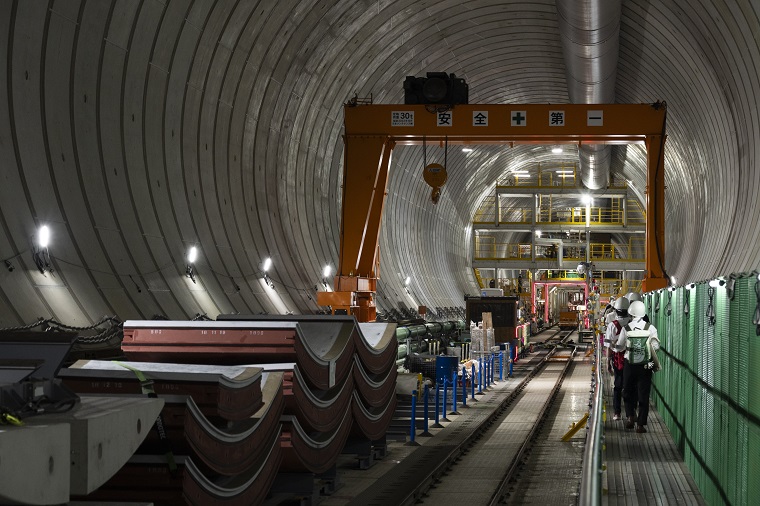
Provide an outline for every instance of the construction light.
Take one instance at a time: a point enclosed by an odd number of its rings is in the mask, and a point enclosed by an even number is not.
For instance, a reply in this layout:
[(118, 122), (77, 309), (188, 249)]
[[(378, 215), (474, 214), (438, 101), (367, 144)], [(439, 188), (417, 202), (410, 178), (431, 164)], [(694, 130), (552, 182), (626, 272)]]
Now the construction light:
[(405, 286), (409, 286), (411, 281), (411, 278), (408, 276), (407, 275), (404, 282)]
[(685, 287), (687, 290), (691, 290), (695, 288), (695, 283), (690, 283), (685, 286)]
[(539, 230), (535, 230), (537, 231), (535, 233), (536, 237), (540, 238), (542, 234), (543, 233)]
[(709, 286), (713, 288), (717, 288), (721, 286), (725, 285), (725, 280), (718, 278), (719, 279), (714, 279), (709, 282)]
[(196, 283), (194, 268), (194, 263), (197, 259), (197, 254), (198, 254), (196, 246), (192, 246), (188, 252), (186, 269), (185, 273), (186, 277), (190, 279), (195, 285)]
[(671, 285), (676, 286), (677, 284), (677, 280), (675, 276), (670, 276), (670, 279)]
[(44, 225), (39, 228), (38, 235), (38, 243), (41, 248), (47, 248), (49, 244), (50, 235), (50, 231), (48, 226)]
[[(44, 275), (48, 271), (52, 272), (51, 262), (48, 248), (50, 237), (50, 231), (48, 226), (44, 225), (38, 229), (37, 240), (37, 244), (32, 244), (32, 253), (33, 259), (40, 273)], [(6, 266), (10, 272), (13, 270), (11, 262), (6, 261)]]
[(272, 261), (270, 257), (267, 257), (264, 262), (263, 267), (264, 272), (268, 272), (272, 265)]
[(556, 147), (552, 149), (552, 153), (555, 154), (559, 154), (563, 153), (563, 149), (560, 147)]
[(473, 149), (471, 148), (462, 148), (462, 152), (467, 153), (469, 153), (473, 151)]
[(331, 272), (331, 267), (328, 265), (326, 265), (323, 270), (323, 277), (326, 278), (330, 276)]
[(582, 200), (582, 202), (586, 205), (592, 205), (593, 203), (593, 198), (589, 195), (583, 195)]

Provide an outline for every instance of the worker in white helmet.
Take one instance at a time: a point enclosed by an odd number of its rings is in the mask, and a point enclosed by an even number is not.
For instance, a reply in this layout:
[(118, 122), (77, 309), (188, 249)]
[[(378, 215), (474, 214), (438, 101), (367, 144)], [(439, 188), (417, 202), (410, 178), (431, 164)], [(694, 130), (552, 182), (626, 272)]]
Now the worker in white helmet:
[(645, 307), (642, 301), (633, 301), (627, 310), (632, 320), (622, 328), (616, 344), (619, 350), (622, 346), (625, 350), (625, 356), (623, 375), (623, 384), (626, 415), (625, 429), (635, 429), (637, 433), (646, 433), (652, 375), (659, 367), (655, 352), (660, 346), (657, 329), (644, 319), (645, 313)]
[[(636, 301), (641, 301), (643, 302), (642, 298), (640, 294), (636, 292), (630, 292), (624, 296), (629, 300), (629, 303), (632, 303)], [(645, 322), (649, 322), (649, 318), (648, 315), (644, 315), (644, 318), (643, 318)]]
[(621, 412), (622, 408), (621, 403), (624, 380), (623, 376), (624, 366), (624, 358), (625, 346), (619, 347), (617, 342), (623, 327), (629, 323), (630, 319), (628, 312), (629, 306), (629, 300), (625, 297), (620, 297), (614, 301), (613, 305), (614, 311), (610, 312), (607, 317), (608, 322), (605, 334), (605, 345), (608, 349), (607, 360), (608, 370), (614, 378), (613, 399), (613, 421), (621, 420)]

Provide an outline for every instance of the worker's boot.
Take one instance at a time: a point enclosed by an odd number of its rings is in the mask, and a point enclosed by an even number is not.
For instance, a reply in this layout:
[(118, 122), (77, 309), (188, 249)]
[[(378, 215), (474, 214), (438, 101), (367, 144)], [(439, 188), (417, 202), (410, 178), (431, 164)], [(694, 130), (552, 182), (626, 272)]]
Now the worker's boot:
[(638, 433), (646, 433), (647, 431), (646, 427), (643, 425), (641, 425), (637, 424), (636, 427), (635, 432)]
[(631, 416), (629, 416), (626, 421), (625, 424), (625, 429), (634, 429), (635, 425), (635, 417)]

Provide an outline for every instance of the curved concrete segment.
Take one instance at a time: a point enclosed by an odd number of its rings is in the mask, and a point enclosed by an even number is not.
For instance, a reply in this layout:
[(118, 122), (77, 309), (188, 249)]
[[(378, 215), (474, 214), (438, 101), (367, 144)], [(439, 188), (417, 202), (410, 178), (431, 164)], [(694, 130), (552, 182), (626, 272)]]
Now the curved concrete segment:
[(298, 362), (306, 379), (317, 389), (326, 390), (343, 382), (350, 372), (356, 328), (353, 319), (326, 319), (301, 322), (297, 320), (283, 321), (271, 319), (256, 321), (238, 318), (234, 321), (129, 321), (124, 323), (124, 338), (121, 350), (131, 359), (138, 360), (228, 364)]
[(342, 420), (336, 413), (343, 413), (349, 409), (354, 387), (353, 381), (350, 376), (341, 383), (328, 390), (312, 390), (301, 374), (299, 366), (295, 366), (292, 372), (285, 372), (284, 394), (286, 405), (286, 413), (296, 416), (303, 428), (309, 432), (332, 432)]
[(358, 323), (358, 332), (356, 336), (355, 344), (356, 352), (366, 369), (373, 374), (383, 374), (390, 368), (394, 367), (397, 354), (398, 344), (395, 332), (397, 327), (397, 323)]
[(281, 471), (323, 473), (330, 469), (336, 462), (338, 457), (343, 449), (350, 433), (352, 424), (352, 410), (347, 409), (339, 419), (340, 423), (336, 426), (335, 430), (328, 433), (308, 433), (301, 425), (295, 416), (282, 416), (283, 426), (280, 442), (283, 453), (283, 459)]
[(267, 322), (165, 321), (126, 321), (124, 325), (124, 338), (122, 344), (122, 352), (131, 360), (160, 362), (164, 361), (203, 364), (213, 363), (234, 365), (244, 363), (267, 362), (291, 362), (295, 360), (296, 353), (294, 348), (297, 332), (297, 325), (293, 323)]
[(184, 435), (191, 450), (210, 470), (221, 475), (232, 476), (247, 472), (254, 462), (260, 460), (261, 454), (267, 447), (265, 443), (279, 436), (280, 418), (284, 409), (282, 373), (265, 373), (262, 392), (264, 403), (261, 409), (247, 420), (228, 426), (213, 422), (206, 418), (191, 398), (187, 398), (187, 412), (184, 418)]
[(282, 459), (282, 453), (279, 441), (279, 429), (274, 438), (264, 446), (262, 455), (257, 464), (252, 466), (245, 472), (238, 475), (231, 479), (223, 478), (209, 479), (194, 464), (192, 460), (188, 460), (185, 464), (185, 470), (183, 478), (183, 497), (190, 504), (199, 506), (216, 505), (245, 506), (256, 506), (263, 502), (270, 489), (280, 467)]
[(398, 372), (394, 361), (394, 366), (386, 370), (384, 374), (371, 374), (365, 370), (363, 362), (356, 355), (354, 358), (353, 377), (355, 389), (361, 396), (362, 400), (369, 406), (374, 407), (386, 406), (395, 394), (396, 380)]
[(297, 324), (297, 337), (295, 341), (295, 352), (304, 377), (309, 380), (313, 387), (320, 390), (327, 390), (343, 382), (351, 366), (349, 356), (353, 354), (358, 337), (356, 322), (353, 316), (313, 315), (219, 315), (218, 322), (268, 322), (274, 324)]
[(383, 406), (375, 407), (367, 406), (363, 401), (357, 392), (355, 392), (352, 401), (352, 409), (355, 425), (359, 432), (368, 439), (372, 441), (376, 441), (384, 437), (391, 422), (393, 417), (396, 404), (396, 399), (395, 395), (391, 397), (391, 402)]
[[(214, 416), (233, 421), (245, 420), (262, 407), (262, 369), (256, 367), (138, 362), (122, 362), (126, 366), (134, 368), (142, 372), (146, 378), (153, 381), (153, 387), (158, 396), (190, 396), (198, 408), (207, 417)], [(135, 373), (115, 361), (81, 360), (74, 363), (71, 367), (61, 370), (59, 375), (69, 387), (78, 392), (122, 394), (138, 394), (142, 391)]]
[(206, 474), (192, 459), (185, 456), (176, 456), (177, 470), (173, 474), (169, 471), (163, 456), (151, 455), (136, 455), (110, 480), (102, 487), (85, 499), (93, 501), (144, 501), (159, 504), (175, 504), (248, 506), (261, 504), (269, 491), (281, 465), (282, 455), (279, 442), (280, 429), (278, 425), (273, 439), (264, 443), (260, 459), (242, 473), (232, 477)]

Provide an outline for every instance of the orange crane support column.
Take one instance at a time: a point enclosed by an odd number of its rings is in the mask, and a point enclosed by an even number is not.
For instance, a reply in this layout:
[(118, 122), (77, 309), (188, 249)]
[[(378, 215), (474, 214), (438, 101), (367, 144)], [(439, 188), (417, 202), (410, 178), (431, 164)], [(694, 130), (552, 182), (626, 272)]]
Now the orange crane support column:
[(347, 136), (345, 136), (343, 195), (340, 253), (338, 271), (334, 279), (335, 292), (319, 292), (316, 299), (319, 305), (332, 307), (333, 313), (339, 310), (355, 315), (359, 322), (374, 321), (376, 317), (376, 307), (373, 299), (378, 272), (379, 239), (381, 219), (387, 193), (388, 170), (395, 141), (388, 135)]
[(664, 144), (665, 138), (661, 135), (649, 135), (646, 140), (647, 156), (646, 218), (645, 237), (646, 250), (645, 261), (645, 277), (642, 283), (642, 293), (667, 287), (668, 279), (664, 271), (665, 246), (665, 225), (664, 218), (665, 212), (664, 185)]

